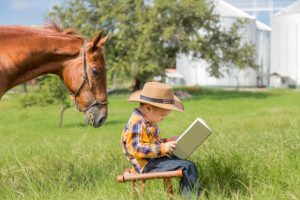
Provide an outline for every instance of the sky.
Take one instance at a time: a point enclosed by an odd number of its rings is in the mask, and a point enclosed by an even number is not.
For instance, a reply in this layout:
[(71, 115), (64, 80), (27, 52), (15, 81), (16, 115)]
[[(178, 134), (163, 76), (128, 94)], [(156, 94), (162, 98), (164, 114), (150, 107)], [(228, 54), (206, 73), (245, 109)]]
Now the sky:
[(271, 22), (270, 16), (271, 16), (280, 10), (287, 7), (288, 6), (298, 0), (224, 0), (234, 6), (243, 9), (241, 10), (246, 10), (247, 13), (251, 15), (255, 15), (258, 20), (270, 26)]
[(46, 23), (45, 17), (47, 13), (47, 12), (53, 5), (58, 4), (64, 1), (65, 0), (0, 0), (0, 25), (42, 25)]
[[(67, 0), (0, 0), (0, 25), (42, 25), (46, 23), (45, 17), (47, 13), (53, 5), (62, 3)], [(267, 12), (258, 12), (257, 15), (258, 20), (270, 26), (269, 16)], [(256, 0), (256, 2), (262, 1), (264, 0)], [(293, 0), (283, 0), (286, 1), (295, 1)], [(229, 2), (234, 0), (228, 0)], [(275, 1), (280, 1), (278, 0), (272, 0)]]

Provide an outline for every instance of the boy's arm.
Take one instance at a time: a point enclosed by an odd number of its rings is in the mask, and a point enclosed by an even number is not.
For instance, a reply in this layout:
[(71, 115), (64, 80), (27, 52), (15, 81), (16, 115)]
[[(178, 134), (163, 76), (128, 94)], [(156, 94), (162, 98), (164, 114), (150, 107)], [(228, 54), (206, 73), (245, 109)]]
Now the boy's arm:
[(127, 142), (126, 140), (127, 145), (126, 145), (128, 150), (130, 154), (136, 158), (154, 158), (164, 156), (166, 155), (166, 150), (165, 145), (161, 144), (155, 144), (147, 143), (142, 141), (143, 134), (147, 134), (148, 133), (143, 133), (142, 125), (139, 123), (137, 123), (133, 125), (132, 129), (128, 131), (127, 136)]

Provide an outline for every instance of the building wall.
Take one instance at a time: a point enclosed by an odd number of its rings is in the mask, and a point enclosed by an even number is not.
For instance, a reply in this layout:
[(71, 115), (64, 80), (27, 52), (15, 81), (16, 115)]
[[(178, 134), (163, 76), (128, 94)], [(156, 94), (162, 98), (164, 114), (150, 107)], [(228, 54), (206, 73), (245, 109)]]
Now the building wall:
[[(241, 86), (246, 87), (267, 86), (268, 82), (269, 60), (269, 42), (270, 38), (269, 31), (259, 30), (256, 27), (256, 23), (255, 19), (249, 19), (249, 23), (242, 29), (238, 32), (243, 36), (243, 42), (250, 42), (255, 44), (257, 48), (257, 54), (256, 58), (257, 64), (263, 65), (258, 70), (254, 70), (249, 68), (242, 70), (235, 69), (229, 73), (223, 73), (225, 77), (218, 79), (210, 76), (207, 70), (208, 64), (203, 60), (193, 60), (190, 55), (185, 55), (181, 54), (177, 56), (176, 66), (177, 70), (184, 78), (185, 84), (191, 86), (195, 85), (208, 86)], [(229, 29), (233, 23), (238, 19), (234, 17), (222, 17), (221, 20), (222, 27), (225, 29)], [(260, 77), (260, 82), (258, 81), (258, 77)]]
[(249, 68), (244, 70), (240, 70), (236, 69), (229, 74), (225, 72), (223, 78), (219, 78), (211, 77), (207, 71), (208, 64), (203, 60), (193, 60), (190, 56), (182, 55), (178, 55), (177, 62), (177, 71), (183, 76), (185, 81), (185, 85), (190, 86), (198, 85), (203, 86), (231, 86), (235, 87), (236, 86), (251, 87), (256, 86), (257, 81), (256, 80), (256, 74), (257, 74), (255, 70)]
[(269, 86), (270, 84), (270, 76), (269, 78), (270, 72), (270, 32), (268, 31), (261, 30), (257, 30), (256, 33), (256, 63), (260, 66), (257, 70), (258, 83), (257, 81), (258, 86)]
[(300, 25), (300, 13), (294, 13), (296, 14), (281, 15), (273, 17), (272, 21), (271, 50), (271, 73), (276, 72), (283, 76), (287, 76), (296, 82), (297, 85), (300, 85)]

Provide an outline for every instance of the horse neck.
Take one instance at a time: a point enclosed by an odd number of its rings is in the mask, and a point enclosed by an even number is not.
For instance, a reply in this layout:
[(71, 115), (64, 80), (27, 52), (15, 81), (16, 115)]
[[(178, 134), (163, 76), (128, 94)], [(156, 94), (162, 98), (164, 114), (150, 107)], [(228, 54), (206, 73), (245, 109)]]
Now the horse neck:
[(63, 63), (67, 60), (78, 57), (80, 53), (80, 49), (83, 43), (83, 40), (78, 38), (70, 37), (58, 33), (54, 33), (43, 31), (41, 33), (34, 31), (30, 32), (13, 30), (14, 31), (4, 31), (0, 29), (0, 42), (1, 46), (0, 53), (0, 79), (2, 83), (0, 83), (0, 98), (4, 92), (17, 85), (20, 84), (44, 74), (51, 73), (56, 74), (60, 76), (62, 71)]

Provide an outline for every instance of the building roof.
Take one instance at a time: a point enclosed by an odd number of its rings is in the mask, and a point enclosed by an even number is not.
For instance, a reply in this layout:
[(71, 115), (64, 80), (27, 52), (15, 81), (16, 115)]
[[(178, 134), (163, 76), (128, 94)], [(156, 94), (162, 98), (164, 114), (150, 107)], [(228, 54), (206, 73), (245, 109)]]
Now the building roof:
[[(215, 11), (222, 17), (226, 17), (243, 18), (253, 20), (257, 19), (256, 18), (255, 16), (252, 16), (238, 8), (230, 4), (223, 0), (216, 0), (214, 1), (215, 5)], [(271, 27), (265, 24), (260, 21), (256, 20), (256, 25), (257, 29), (265, 31), (271, 31)]]
[(165, 70), (166, 74), (166, 76), (172, 78), (176, 78), (180, 79), (184, 77), (179, 73), (178, 73), (176, 69), (172, 69), (170, 68)]
[(285, 15), (293, 14), (298, 13), (300, 14), (300, 1), (297, 1), (295, 2), (283, 9), (275, 13), (272, 17), (272, 18), (275, 17)]
[(265, 31), (270, 31), (273, 29), (271, 27), (265, 24), (260, 21), (256, 20), (256, 25), (257, 29)]
[(214, 1), (216, 13), (217, 12), (220, 16), (225, 17), (243, 18), (250, 19), (255, 19), (255, 16), (252, 16), (238, 8), (228, 3), (223, 0), (217, 0), (215, 1)]

